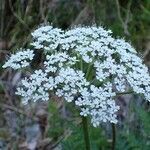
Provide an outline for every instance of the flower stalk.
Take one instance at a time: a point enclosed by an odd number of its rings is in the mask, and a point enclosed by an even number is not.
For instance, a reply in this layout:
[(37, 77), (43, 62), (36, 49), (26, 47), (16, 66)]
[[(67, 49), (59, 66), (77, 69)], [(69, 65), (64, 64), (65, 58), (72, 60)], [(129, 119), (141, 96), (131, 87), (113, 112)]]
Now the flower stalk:
[(114, 123), (110, 124), (112, 125), (112, 150), (115, 150), (116, 138), (116, 128)]
[(83, 128), (84, 138), (86, 150), (90, 150), (90, 141), (88, 127), (88, 122), (87, 117), (82, 117), (82, 122)]

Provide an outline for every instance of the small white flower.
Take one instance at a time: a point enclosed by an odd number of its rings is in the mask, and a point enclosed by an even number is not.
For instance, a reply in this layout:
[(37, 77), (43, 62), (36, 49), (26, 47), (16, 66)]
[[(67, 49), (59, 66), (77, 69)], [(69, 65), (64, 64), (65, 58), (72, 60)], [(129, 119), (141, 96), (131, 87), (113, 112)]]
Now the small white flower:
[(85, 117), (89, 115), (89, 109), (87, 108), (81, 108), (81, 110), (80, 115)]

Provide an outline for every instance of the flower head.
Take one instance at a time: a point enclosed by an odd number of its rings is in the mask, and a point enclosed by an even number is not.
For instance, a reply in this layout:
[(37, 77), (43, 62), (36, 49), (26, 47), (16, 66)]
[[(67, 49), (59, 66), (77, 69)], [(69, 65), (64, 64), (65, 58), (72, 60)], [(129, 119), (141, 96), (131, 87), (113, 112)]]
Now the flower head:
[[(137, 54), (137, 53), (133, 47), (123, 39), (116, 39), (112, 37), (112, 32), (101, 27), (91, 26), (93, 27), (77, 27), (66, 31), (50, 26), (45, 26), (36, 30), (32, 33), (33, 41), (31, 44), (36, 49), (42, 49), (45, 55), (42, 68), (34, 71), (29, 78), (23, 79), (20, 86), (18, 88), (16, 94), (22, 96), (24, 104), (31, 100), (35, 101), (40, 100), (49, 100), (51, 92), (57, 96), (62, 98), (68, 102), (73, 102), (81, 109), (80, 115), (85, 116), (90, 116), (92, 124), (96, 127), (102, 122), (108, 122), (117, 123), (117, 117), (116, 113), (119, 109), (114, 100), (118, 92), (128, 92), (127, 84), (132, 91), (138, 94), (142, 94), (146, 99), (150, 101), (150, 78), (148, 68), (142, 63), (142, 59)], [(3, 67), (11, 67), (15, 69), (26, 67), (33, 58), (33, 52), (27, 49), (11, 56), (10, 58)]]

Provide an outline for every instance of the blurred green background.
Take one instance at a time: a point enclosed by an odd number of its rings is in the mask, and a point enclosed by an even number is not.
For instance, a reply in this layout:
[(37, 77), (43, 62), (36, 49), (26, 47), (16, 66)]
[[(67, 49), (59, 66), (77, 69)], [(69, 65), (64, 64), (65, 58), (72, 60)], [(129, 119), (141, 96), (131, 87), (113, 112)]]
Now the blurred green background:
[[(15, 72), (10, 69), (4, 71), (1, 67), (9, 54), (14, 52), (21, 47), (27, 48), (31, 40), (31, 32), (39, 26), (51, 24), (56, 27), (67, 29), (77, 25), (86, 25), (86, 26), (94, 24), (105, 27), (112, 30), (115, 37), (120, 37), (124, 38), (132, 44), (143, 58), (145, 63), (150, 67), (150, 0), (0, 0), (0, 150), (11, 149), (11, 150), (34, 149), (45, 150), (50, 149), (61, 150), (84, 150), (84, 144), (81, 120), (76, 109), (71, 105), (56, 101), (31, 105), (25, 107), (20, 104), (20, 100), (14, 95), (17, 82), (24, 74), (20, 72)], [(116, 150), (150, 150), (150, 112), (149, 103), (145, 102), (141, 97), (127, 95), (127, 96), (118, 98), (117, 102), (121, 106), (121, 110), (118, 113), (119, 122), (116, 128)], [(110, 124), (102, 124), (100, 128), (94, 128), (89, 124), (91, 147), (92, 150), (110, 150), (111, 148), (112, 137), (111, 126)]]

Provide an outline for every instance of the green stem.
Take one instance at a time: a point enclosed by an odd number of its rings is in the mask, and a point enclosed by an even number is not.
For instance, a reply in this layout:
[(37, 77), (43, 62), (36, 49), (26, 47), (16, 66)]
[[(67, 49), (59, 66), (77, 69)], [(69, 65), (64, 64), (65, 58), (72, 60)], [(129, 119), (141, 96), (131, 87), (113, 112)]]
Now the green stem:
[(80, 63), (80, 67), (83, 72), (83, 62), (82, 57), (80, 61), (82, 61)]
[(114, 123), (112, 123), (112, 150), (115, 150), (116, 138), (116, 128)]
[(88, 122), (86, 117), (82, 117), (83, 130), (84, 134), (84, 140), (85, 142), (86, 150), (90, 150), (90, 142), (88, 128)]
[(128, 94), (133, 94), (135, 92), (131, 91), (126, 91), (128, 92), (124, 92), (116, 93), (116, 97), (117, 96)]
[(86, 74), (86, 78), (88, 81), (90, 77), (89, 77), (91, 72), (91, 68), (93, 63), (90, 63), (87, 70)]

